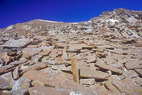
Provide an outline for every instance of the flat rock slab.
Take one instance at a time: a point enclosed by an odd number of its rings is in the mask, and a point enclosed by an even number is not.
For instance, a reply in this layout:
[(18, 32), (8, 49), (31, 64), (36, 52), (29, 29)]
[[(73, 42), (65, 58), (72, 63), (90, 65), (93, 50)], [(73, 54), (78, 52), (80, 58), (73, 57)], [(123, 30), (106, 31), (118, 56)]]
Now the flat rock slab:
[(84, 66), (81, 66), (79, 67), (80, 71), (80, 77), (83, 78), (88, 78), (101, 79), (107, 79), (108, 76), (110, 76), (106, 73), (92, 69), (92, 68)]
[(2, 45), (1, 44), (2, 47), (11, 48), (20, 48), (24, 47), (30, 43), (31, 41), (30, 40), (25, 38), (26, 39), (20, 39), (16, 40), (12, 39), (8, 41)]
[(51, 72), (53, 71), (47, 72), (32, 70), (31, 70), (23, 74), (23, 76), (31, 80), (35, 81), (36, 80), (41, 82), (47, 85), (58, 87), (62, 86), (63, 87), (69, 87), (68, 85), (69, 83), (71, 88), (71, 83), (73, 86), (72, 82), (73, 83), (72, 79), (72, 75), (71, 74), (67, 74), (63, 72)]
[[(88, 88), (85, 88), (81, 85), (76, 82), (73, 81), (72, 76), (73, 75), (62, 72), (53, 72), (51, 71), (47, 72), (32, 70), (30, 71), (29, 71), (25, 73), (24, 74), (23, 76), (29, 79), (34, 81), (38, 81), (40, 83), (53, 87), (62, 89), (66, 89), (72, 91), (78, 91), (84, 95), (97, 95), (95, 90), (92, 90)], [(67, 94), (65, 95), (69, 95), (71, 94)], [(76, 92), (71, 92), (74, 93)], [(72, 94), (75, 95), (77, 94)], [(55, 90), (54, 88), (53, 90)], [(41, 95), (41, 93), (39, 94)], [(50, 95), (52, 95), (51, 93)]]
[(135, 69), (135, 70), (140, 76), (141, 78), (142, 76), (142, 69)]
[(122, 74), (124, 72), (120, 69), (118, 69), (112, 66), (108, 65), (107, 65), (101, 60), (98, 61), (100, 62), (96, 62), (95, 65), (96, 66), (103, 69), (111, 71), (118, 74)]
[(42, 63), (38, 63), (36, 64), (35, 64), (26, 68), (27, 69), (23, 69), (21, 73), (24, 73), (30, 70), (39, 70), (43, 69), (47, 67), (47, 64)]
[(29, 58), (37, 54), (43, 50), (39, 48), (25, 48), (21, 51), (23, 52), (23, 56), (26, 58)]
[(80, 44), (69, 44), (68, 47), (69, 47), (68, 50), (81, 50), (83, 46), (84, 47), (87, 45), (83, 43), (78, 43)]
[(140, 76), (133, 70), (128, 70), (126, 71), (122, 74), (126, 77), (134, 78)]
[(112, 85), (114, 85), (121, 93), (125, 93), (127, 95), (127, 94), (130, 95), (140, 95), (142, 93), (141, 88), (142, 90), (142, 87), (139, 87), (133, 84), (131, 79), (129, 78), (122, 80), (116, 80), (112, 81)]
[(141, 65), (142, 60), (137, 60), (133, 59), (135, 60), (129, 60), (125, 65), (128, 70), (137, 69), (142, 69), (142, 63)]
[(29, 89), (29, 91), (30, 95), (69, 95), (69, 92), (67, 90), (63, 89), (54, 88), (41, 86), (35, 86), (37, 87), (33, 87)]
[(96, 91), (94, 89), (92, 90), (93, 89), (88, 89), (84, 87), (80, 87), (82, 86), (78, 87), (78, 90), (70, 89), (59, 88), (55, 88), (40, 86), (34, 86), (36, 87), (31, 87), (29, 90), (30, 95), (98, 95)]
[(91, 63), (95, 63), (96, 61), (96, 57), (98, 57), (94, 54), (95, 55), (88, 54), (90, 55), (86, 56), (87, 61), (85, 62)]

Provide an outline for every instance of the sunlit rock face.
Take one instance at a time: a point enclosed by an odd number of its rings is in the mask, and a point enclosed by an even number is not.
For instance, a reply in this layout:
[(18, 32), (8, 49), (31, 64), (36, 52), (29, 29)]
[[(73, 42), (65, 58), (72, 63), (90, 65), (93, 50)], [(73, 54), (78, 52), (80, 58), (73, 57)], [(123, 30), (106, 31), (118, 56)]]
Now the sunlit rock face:
[(142, 27), (142, 11), (137, 11), (124, 9), (120, 8), (112, 11), (103, 12), (100, 16), (92, 18), (88, 21), (69, 23), (37, 19), (28, 22), (15, 24), (2, 29), (0, 29), (0, 95), (141, 95), (142, 93)]

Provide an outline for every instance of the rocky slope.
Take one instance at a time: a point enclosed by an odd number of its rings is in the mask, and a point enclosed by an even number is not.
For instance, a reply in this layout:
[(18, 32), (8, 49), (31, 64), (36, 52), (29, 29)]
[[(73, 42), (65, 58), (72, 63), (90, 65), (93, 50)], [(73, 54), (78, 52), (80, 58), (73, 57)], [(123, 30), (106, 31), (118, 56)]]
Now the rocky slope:
[(115, 10), (102, 13), (101, 15), (92, 19), (88, 21), (76, 23), (68, 23), (51, 21), (41, 20), (39, 19), (27, 22), (9, 26), (6, 28), (0, 30), (0, 95), (141, 95), (142, 93), (142, 11), (135, 11), (124, 9), (115, 9)]

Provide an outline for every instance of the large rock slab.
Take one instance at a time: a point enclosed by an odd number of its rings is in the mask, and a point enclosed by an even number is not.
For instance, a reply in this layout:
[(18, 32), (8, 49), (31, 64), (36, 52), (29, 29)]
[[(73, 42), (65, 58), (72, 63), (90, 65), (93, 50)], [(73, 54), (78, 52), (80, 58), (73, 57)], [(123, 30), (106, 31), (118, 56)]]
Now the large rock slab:
[(69, 95), (69, 91), (65, 90), (66, 89), (61, 89), (48, 87), (40, 86), (35, 86), (37, 87), (33, 87), (29, 89), (29, 91), (30, 95)]
[(81, 66), (79, 67), (80, 71), (80, 77), (83, 78), (90, 78), (99, 79), (103, 79), (103, 80), (108, 78), (109, 75), (106, 73), (92, 69), (92, 68), (84, 66)]
[(38, 54), (38, 53), (42, 51), (42, 49), (38, 48), (25, 48), (21, 51), (23, 52), (23, 56), (28, 59), (29, 59), (33, 56)]
[(62, 89), (67, 89), (72, 91), (76, 91), (76, 90), (80, 92), (81, 93), (83, 93), (83, 95), (96, 95), (96, 91), (95, 90), (91, 90), (87, 88), (85, 88), (81, 85), (80, 85), (76, 82), (73, 81), (72, 76), (73, 75), (62, 72), (55, 72), (51, 71), (45, 72), (47, 71), (42, 72), (44, 71), (38, 71), (33, 70), (29, 71), (25, 73), (24, 72), (24, 77), (25, 77), (31, 80), (36, 81), (42, 85), (45, 85), (43, 84), (50, 86), (50, 87), (54, 87)]
[(8, 41), (2, 45), (1, 46), (8, 48), (21, 48), (27, 46), (31, 41), (29, 39), (23, 38), (24, 39), (20, 39), (16, 40), (12, 39)]
[[(71, 74), (67, 74), (63, 72), (56, 72), (50, 71), (46, 72), (33, 70), (31, 70), (23, 74), (23, 76), (29, 79), (35, 81), (33, 80), (37, 80), (44, 83), (44, 84), (56, 87), (59, 86), (64, 86), (62, 85), (66, 83), (70, 83), (74, 82), (70, 80), (72, 80), (72, 75)], [(66, 86), (68, 87), (67, 84)], [(67, 81), (69, 82), (66, 82)]]
[(112, 83), (121, 93), (125, 93), (127, 95), (127, 94), (130, 95), (138, 95), (142, 93), (141, 88), (142, 90), (142, 88), (137, 86), (133, 84), (131, 79), (129, 78), (122, 80), (116, 80), (112, 81)]
[(133, 70), (128, 70), (126, 71), (122, 74), (126, 77), (134, 78), (139, 76), (138, 75), (134, 70)]
[(118, 69), (112, 66), (108, 65), (107, 65), (100, 59), (99, 58), (95, 64), (95, 66), (96, 66), (103, 69), (111, 71), (118, 74), (122, 74), (124, 72), (120, 69)]
[(47, 67), (47, 64), (42, 63), (39, 63), (35, 64), (24, 69), (23, 69), (21, 73), (24, 73), (30, 70), (39, 70), (43, 69)]
[(137, 69), (142, 69), (141, 61), (142, 63), (142, 61), (137, 59), (131, 59), (133, 60), (129, 60), (125, 65), (128, 70)]
[(84, 87), (80, 87), (82, 86), (78, 87), (78, 90), (70, 89), (59, 88), (55, 88), (40, 86), (36, 86), (29, 89), (29, 91), (30, 95), (98, 95), (96, 91), (92, 89), (88, 89)]

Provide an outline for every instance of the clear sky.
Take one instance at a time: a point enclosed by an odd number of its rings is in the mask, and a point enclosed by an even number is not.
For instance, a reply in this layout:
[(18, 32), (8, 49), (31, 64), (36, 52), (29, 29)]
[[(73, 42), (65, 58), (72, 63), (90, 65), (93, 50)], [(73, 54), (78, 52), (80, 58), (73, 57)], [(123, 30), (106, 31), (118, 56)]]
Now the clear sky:
[(134, 10), (142, 10), (142, 0), (0, 0), (0, 28), (3, 28), (13, 24), (20, 23), (36, 19), (52, 20), (54, 21), (73, 22), (86, 21), (93, 17), (97, 16), (103, 12), (103, 11), (107, 11), (112, 10), (118, 8), (124, 8)]

